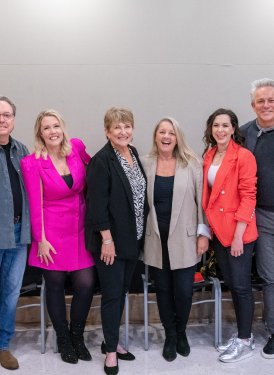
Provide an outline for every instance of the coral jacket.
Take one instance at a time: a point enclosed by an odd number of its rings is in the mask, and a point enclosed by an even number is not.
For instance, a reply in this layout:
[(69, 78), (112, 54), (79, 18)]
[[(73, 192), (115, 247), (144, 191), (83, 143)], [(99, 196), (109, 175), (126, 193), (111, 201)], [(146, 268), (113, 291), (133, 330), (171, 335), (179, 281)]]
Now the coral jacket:
[(247, 223), (247, 227), (244, 233), (243, 242), (248, 243), (254, 241), (258, 236), (255, 214), (256, 198), (257, 167), (255, 158), (251, 152), (235, 143), (232, 139), (229, 144), (224, 158), (220, 167), (217, 172), (215, 180), (212, 189), (208, 186), (208, 172), (216, 151), (216, 147), (209, 150), (206, 154), (204, 160), (204, 175), (203, 186), (202, 205), (212, 230), (223, 246), (227, 247), (231, 245), (236, 227), (238, 221)]
[[(84, 145), (80, 139), (71, 139), (72, 151), (66, 158), (69, 169), (73, 179), (73, 185), (71, 190), (56, 169), (49, 156), (47, 159), (40, 158), (36, 159), (34, 154), (27, 156), (21, 160), (21, 167), (30, 206), (30, 211), (32, 234), (32, 241), (29, 258), (30, 265), (51, 270), (58, 270), (71, 271), (89, 267), (94, 264), (91, 254), (86, 250), (84, 242), (84, 227), (85, 205), (84, 189), (86, 185), (85, 178), (85, 167), (91, 157), (86, 153)], [(51, 253), (54, 263), (47, 266), (37, 258), (38, 244), (41, 240), (42, 232), (42, 214), (43, 212), (45, 235), (46, 239), (50, 242), (58, 254)], [(41, 201), (41, 195), (40, 180), (43, 188), (43, 198)]]

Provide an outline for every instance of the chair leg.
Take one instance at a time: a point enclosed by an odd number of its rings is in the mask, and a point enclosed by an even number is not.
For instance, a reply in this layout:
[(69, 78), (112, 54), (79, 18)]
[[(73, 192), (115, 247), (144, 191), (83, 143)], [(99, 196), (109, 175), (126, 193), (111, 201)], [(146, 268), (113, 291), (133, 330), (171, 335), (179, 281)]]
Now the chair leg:
[(222, 294), (221, 285), (219, 279), (217, 279), (217, 285), (219, 294), (218, 305), (219, 310), (218, 321), (219, 330), (218, 333), (218, 345), (221, 345), (222, 341)]
[(148, 289), (147, 280), (144, 279), (143, 281), (144, 297), (144, 333), (145, 343), (145, 347), (144, 347), (147, 352), (148, 349), (148, 345), (149, 347), (148, 340)]
[(215, 347), (216, 347), (221, 344), (222, 334), (222, 325), (221, 318), (222, 312), (221, 301), (221, 288), (219, 280), (216, 278), (211, 278), (211, 279), (213, 283), (213, 287), (212, 291), (214, 295), (215, 316), (215, 334), (214, 343)]
[(54, 353), (58, 353), (57, 338), (57, 336), (55, 331), (53, 328), (53, 351)]
[(46, 312), (45, 311), (46, 307), (45, 298), (45, 282), (43, 277), (42, 280), (42, 281), (40, 293), (40, 325), (41, 345), (41, 354), (44, 354), (46, 350), (46, 327), (45, 316)]
[(127, 292), (125, 299), (125, 349), (128, 350), (129, 346), (129, 296)]

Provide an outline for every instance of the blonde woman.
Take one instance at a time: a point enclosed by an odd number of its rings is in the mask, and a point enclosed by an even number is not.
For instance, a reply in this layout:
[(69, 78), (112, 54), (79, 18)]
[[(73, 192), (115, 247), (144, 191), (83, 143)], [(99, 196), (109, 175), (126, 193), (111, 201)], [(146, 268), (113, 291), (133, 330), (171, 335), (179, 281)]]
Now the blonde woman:
[[(30, 210), (32, 233), (32, 241), (29, 258), (29, 265), (43, 269), (42, 273), (45, 279), (47, 307), (52, 322), (57, 335), (57, 341), (62, 360), (71, 363), (76, 363), (79, 359), (87, 361), (91, 360), (91, 356), (84, 343), (83, 334), (86, 321), (93, 295), (93, 290), (95, 279), (94, 262), (90, 253), (86, 250), (84, 242), (84, 226), (85, 204), (84, 194), (85, 184), (85, 168), (91, 157), (86, 153), (84, 145), (80, 139), (69, 139), (65, 129), (65, 124), (60, 114), (54, 110), (48, 110), (40, 113), (37, 118), (35, 126), (35, 152), (21, 160), (22, 171), (30, 206)], [(66, 318), (66, 308), (64, 294), (64, 287), (67, 274), (69, 274), (72, 283), (73, 293), (70, 314), (70, 332)]]
[(140, 158), (147, 176), (149, 211), (146, 230), (144, 253), (144, 263), (150, 266), (150, 273), (155, 282), (157, 300), (160, 317), (164, 328), (166, 337), (163, 350), (163, 357), (168, 361), (173, 361), (178, 353), (183, 356), (189, 356), (190, 349), (185, 330), (188, 320), (192, 302), (192, 289), (196, 265), (200, 260), (201, 256), (208, 248), (209, 231), (205, 221), (201, 205), (202, 187), (202, 166), (195, 154), (187, 145), (183, 134), (177, 121), (168, 117), (158, 122), (153, 132), (153, 147), (150, 155)]

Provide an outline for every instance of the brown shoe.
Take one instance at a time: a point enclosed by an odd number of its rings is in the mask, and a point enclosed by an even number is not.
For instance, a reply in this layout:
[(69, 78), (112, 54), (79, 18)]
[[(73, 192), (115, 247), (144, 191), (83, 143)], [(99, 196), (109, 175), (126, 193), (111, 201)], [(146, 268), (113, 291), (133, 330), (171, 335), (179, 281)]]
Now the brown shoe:
[(4, 351), (0, 351), (0, 360), (1, 366), (5, 368), (10, 370), (14, 370), (19, 368), (19, 365), (17, 360), (9, 351), (5, 350)]

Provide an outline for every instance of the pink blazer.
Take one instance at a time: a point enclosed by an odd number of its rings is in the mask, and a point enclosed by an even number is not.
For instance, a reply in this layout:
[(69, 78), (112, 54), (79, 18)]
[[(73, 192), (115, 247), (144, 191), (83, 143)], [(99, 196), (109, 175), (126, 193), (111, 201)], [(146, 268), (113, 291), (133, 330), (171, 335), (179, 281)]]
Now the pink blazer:
[[(29, 155), (21, 160), (21, 169), (29, 201), (32, 233), (32, 242), (28, 261), (30, 265), (51, 270), (60, 270), (71, 271), (85, 268), (95, 265), (91, 255), (85, 248), (84, 237), (85, 199), (84, 197), (85, 179), (85, 168), (91, 157), (86, 153), (84, 143), (79, 139), (71, 139), (72, 151), (67, 157), (67, 163), (73, 179), (73, 185), (71, 190), (55, 168), (49, 156), (46, 160), (41, 157), (36, 159), (34, 154)], [(57, 254), (51, 253), (54, 263), (47, 266), (37, 258), (38, 244), (41, 240), (42, 232), (42, 209), (43, 211), (45, 236), (55, 249)], [(40, 181), (42, 182), (43, 190), (43, 199), (41, 199), (41, 194)]]
[(248, 224), (243, 237), (243, 242), (248, 243), (256, 240), (258, 236), (256, 224), (255, 210), (256, 202), (256, 188), (257, 176), (256, 178), (257, 167), (255, 158), (251, 152), (235, 143), (232, 139), (229, 144), (224, 158), (216, 176), (212, 189), (208, 185), (208, 172), (216, 151), (216, 147), (209, 150), (206, 154), (204, 160), (204, 177), (203, 186), (202, 205), (207, 217), (209, 223), (213, 231), (223, 246), (227, 247), (231, 245), (238, 220)]

